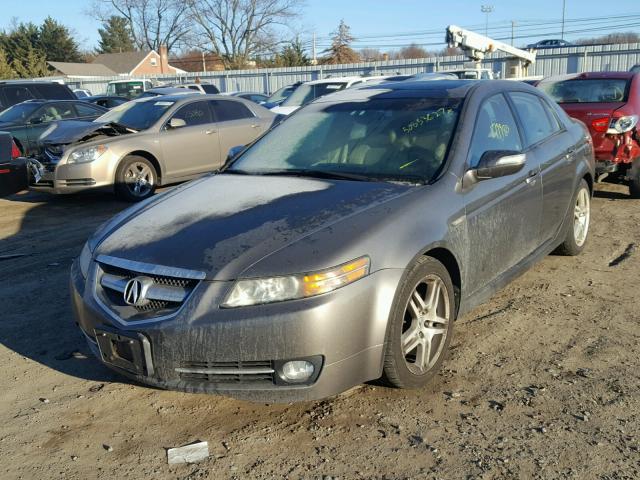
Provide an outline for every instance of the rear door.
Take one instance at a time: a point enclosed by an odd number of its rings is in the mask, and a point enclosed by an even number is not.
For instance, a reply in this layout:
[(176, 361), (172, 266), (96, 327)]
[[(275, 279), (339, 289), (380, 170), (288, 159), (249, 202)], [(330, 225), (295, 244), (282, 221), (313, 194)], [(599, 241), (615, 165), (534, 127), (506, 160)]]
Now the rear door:
[[(220, 163), (218, 132), (213, 120), (211, 111), (207, 100), (191, 102), (181, 106), (173, 113), (165, 126), (161, 129), (159, 136), (167, 174), (172, 177), (185, 177), (215, 170)], [(172, 118), (184, 120), (185, 126), (177, 128), (170, 127), (169, 123)]]
[(264, 132), (268, 127), (268, 122), (264, 119), (255, 116), (253, 112), (241, 101), (229, 100), (209, 100), (213, 112), (219, 134), (219, 149), (220, 167), (227, 157), (229, 150), (233, 147), (241, 145), (247, 145)]
[[(527, 162), (521, 171), (511, 175), (476, 182), (464, 195), (466, 208), (468, 243), (468, 284), (479, 289), (509, 270), (531, 254), (540, 244), (540, 226), (542, 211), (542, 187), (539, 175), (539, 167), (535, 158), (525, 153)], [(503, 94), (497, 94), (485, 99), (479, 108), (467, 162), (469, 168), (475, 168), (484, 152), (494, 150), (508, 150), (524, 152), (522, 137), (510, 106)]]
[(555, 237), (562, 223), (572, 198), (575, 173), (575, 160), (574, 143), (544, 99), (532, 94), (523, 92), (510, 92), (509, 96), (513, 102), (515, 109), (523, 128), (526, 152), (534, 158), (540, 164), (543, 194), (543, 201), (541, 225), (541, 237), (543, 243)]

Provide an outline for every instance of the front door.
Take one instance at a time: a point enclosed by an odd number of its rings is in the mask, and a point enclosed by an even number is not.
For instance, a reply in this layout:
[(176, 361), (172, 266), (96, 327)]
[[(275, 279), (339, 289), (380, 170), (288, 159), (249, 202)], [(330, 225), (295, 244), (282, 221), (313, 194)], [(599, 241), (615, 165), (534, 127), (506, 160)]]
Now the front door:
[(557, 118), (546, 102), (536, 95), (523, 92), (512, 92), (508, 94), (513, 102), (517, 114), (524, 128), (526, 147), (536, 157), (541, 169), (541, 179), (543, 187), (543, 203), (541, 225), (541, 238), (542, 242), (550, 241), (555, 238), (564, 219), (573, 196), (576, 154), (573, 150), (574, 145), (569, 135), (562, 134), (563, 130)]
[[(526, 166), (517, 173), (507, 176), (479, 181), (470, 187), (464, 195), (468, 241), (468, 262), (467, 281), (473, 293), (515, 266), (534, 251), (539, 244), (542, 203), (542, 187), (539, 175), (539, 166), (532, 156), (527, 155)], [(468, 158), (468, 168), (475, 168), (484, 152), (494, 150), (523, 151), (523, 143), (515, 118), (505, 97), (501, 93), (487, 98), (479, 109)]]
[[(220, 163), (219, 152), (219, 134), (215, 124), (207, 100), (201, 100), (188, 103), (182, 106), (172, 115), (167, 123), (159, 133), (167, 177), (177, 178), (193, 176), (199, 173), (210, 172), (216, 169)], [(183, 126), (175, 127), (170, 126), (172, 118), (184, 122)]]

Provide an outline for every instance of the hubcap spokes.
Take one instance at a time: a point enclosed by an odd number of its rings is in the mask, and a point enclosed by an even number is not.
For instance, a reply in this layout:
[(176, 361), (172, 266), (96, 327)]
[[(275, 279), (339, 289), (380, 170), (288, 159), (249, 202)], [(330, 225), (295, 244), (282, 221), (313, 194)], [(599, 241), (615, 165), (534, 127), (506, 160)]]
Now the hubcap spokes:
[(145, 163), (137, 162), (129, 166), (129, 167), (125, 173), (125, 182), (130, 192), (136, 196), (143, 196), (148, 194), (153, 187), (154, 181), (153, 175), (149, 167)]
[(441, 279), (434, 275), (428, 275), (415, 288), (406, 306), (401, 340), (402, 350), (408, 369), (415, 374), (423, 374), (430, 370), (437, 361), (441, 354), (444, 346), (450, 315), (449, 297), (446, 287)]
[(577, 197), (576, 204), (574, 208), (574, 238), (576, 243), (580, 248), (585, 242), (587, 237), (590, 219), (590, 200), (589, 195), (586, 189), (581, 189)]

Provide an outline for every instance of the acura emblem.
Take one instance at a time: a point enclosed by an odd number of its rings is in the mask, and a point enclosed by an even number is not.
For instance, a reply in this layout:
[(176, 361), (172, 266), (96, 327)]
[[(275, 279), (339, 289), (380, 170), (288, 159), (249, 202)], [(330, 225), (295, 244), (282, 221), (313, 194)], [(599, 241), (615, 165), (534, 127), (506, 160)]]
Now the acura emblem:
[(149, 303), (149, 299), (145, 298), (149, 289), (154, 283), (152, 279), (148, 277), (135, 277), (127, 282), (123, 294), (125, 303), (129, 305), (139, 307), (144, 306)]

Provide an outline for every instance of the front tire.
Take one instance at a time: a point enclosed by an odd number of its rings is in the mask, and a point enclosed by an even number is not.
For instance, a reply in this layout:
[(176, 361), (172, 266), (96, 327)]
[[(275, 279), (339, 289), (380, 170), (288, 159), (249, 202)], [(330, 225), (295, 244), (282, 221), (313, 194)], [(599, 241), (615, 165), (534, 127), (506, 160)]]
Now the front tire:
[(132, 155), (124, 158), (118, 167), (116, 174), (116, 178), (115, 191), (117, 196), (129, 202), (136, 202), (144, 200), (154, 194), (157, 183), (157, 173), (155, 168), (151, 162), (145, 158), (140, 156)]
[(591, 192), (587, 182), (583, 179), (580, 183), (578, 188), (573, 198), (573, 211), (564, 242), (560, 245), (556, 251), (559, 255), (574, 256), (579, 255), (583, 250), (588, 240), (591, 212)]
[(431, 257), (421, 257), (412, 267), (399, 287), (399, 292), (390, 317), (390, 325), (385, 346), (383, 374), (382, 380), (393, 387), (402, 388), (420, 388), (427, 384), (440, 368), (445, 357), (451, 340), (453, 325), (457, 311), (454, 289), (449, 273), (442, 263)]

